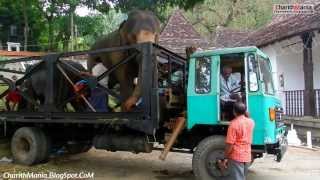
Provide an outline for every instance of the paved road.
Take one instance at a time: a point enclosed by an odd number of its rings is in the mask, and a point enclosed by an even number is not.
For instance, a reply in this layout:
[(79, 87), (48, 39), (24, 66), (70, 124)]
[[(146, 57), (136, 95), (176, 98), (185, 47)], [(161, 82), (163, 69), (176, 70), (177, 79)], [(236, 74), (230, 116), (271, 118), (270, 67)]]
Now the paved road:
[[(191, 169), (191, 163), (192, 155), (173, 153), (169, 154), (167, 161), (163, 162), (158, 160), (159, 152), (154, 152), (151, 154), (141, 154), (135, 155), (131, 153), (126, 153), (120, 152), (114, 153), (102, 151), (92, 150), (89, 152), (84, 154), (73, 156), (54, 158), (48, 163), (31, 167), (26, 167), (9, 164), (5, 165), (5, 164), (0, 165), (0, 175), (4, 172), (19, 172), (23, 171), (34, 172), (55, 172), (59, 173), (66, 172), (76, 172), (87, 171), (95, 173), (95, 179), (120, 180), (194, 180), (194, 179)], [(248, 180), (283, 180), (287, 179), (294, 180), (315, 180), (320, 179), (320, 151), (315, 151), (291, 147), (281, 163), (274, 162), (272, 156), (266, 156), (262, 159), (258, 159), (250, 169)]]

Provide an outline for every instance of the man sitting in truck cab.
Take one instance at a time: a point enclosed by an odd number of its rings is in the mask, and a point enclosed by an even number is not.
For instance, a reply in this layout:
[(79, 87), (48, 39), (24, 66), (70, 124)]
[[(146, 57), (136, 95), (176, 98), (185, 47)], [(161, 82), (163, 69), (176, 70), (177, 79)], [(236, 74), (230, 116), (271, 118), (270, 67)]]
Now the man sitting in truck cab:
[(232, 69), (230, 66), (224, 65), (226, 66), (223, 66), (222, 72), (220, 76), (220, 96), (221, 106), (221, 110), (224, 115), (225, 119), (230, 120), (233, 118), (233, 112), (232, 114), (233, 104), (237, 101), (239, 101), (239, 96), (235, 93), (240, 91), (241, 86), (240, 85), (241, 77), (236, 75), (235, 73), (232, 73)]

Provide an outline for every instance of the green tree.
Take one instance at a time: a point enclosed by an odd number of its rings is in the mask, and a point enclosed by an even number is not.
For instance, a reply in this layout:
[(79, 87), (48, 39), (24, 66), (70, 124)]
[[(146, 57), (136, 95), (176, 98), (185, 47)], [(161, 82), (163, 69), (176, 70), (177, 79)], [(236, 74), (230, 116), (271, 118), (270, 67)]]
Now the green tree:
[[(21, 42), (21, 44), (36, 44), (42, 31), (44, 26), (42, 17), (35, 7), (36, 0), (31, 0), (25, 1), (29, 3), (25, 4), (24, 5), (24, 1), (16, 0), (0, 0), (0, 23), (2, 27), (0, 30), (0, 38), (4, 42), (8, 40), (10, 33), (10, 26), (17, 26), (17, 37), (14, 39), (9, 39), (11, 40)], [(25, 46), (24, 50), (37, 50), (37, 47), (33, 46)]]
[(192, 9), (186, 12), (187, 16), (193, 24), (203, 35), (210, 36), (214, 35), (217, 26), (229, 27), (234, 29), (249, 30), (253, 30), (258, 28), (264, 25), (270, 21), (272, 17), (272, 9), (273, 3), (279, 2), (280, 0), (221, 0), (206, 0), (200, 4), (196, 4)]
[(77, 39), (77, 43), (80, 47), (80, 49), (88, 49), (96, 40), (96, 39), (113, 31), (117, 29), (118, 28), (120, 23), (126, 18), (126, 15), (122, 13), (118, 12), (117, 12), (113, 9), (112, 9), (106, 14), (100, 14), (89, 16), (81, 17), (77, 16), (76, 21), (78, 33), (79, 35)]
[(95, 3), (87, 4), (88, 7), (91, 7), (96, 9), (103, 13), (107, 12), (113, 7), (117, 10), (125, 13), (130, 11), (131, 10), (136, 9), (149, 10), (153, 12), (159, 17), (162, 22), (165, 21), (168, 16), (168, 10), (169, 12), (172, 7), (177, 7), (185, 9), (189, 9), (193, 7), (197, 4), (201, 4), (204, 0), (102, 0)]

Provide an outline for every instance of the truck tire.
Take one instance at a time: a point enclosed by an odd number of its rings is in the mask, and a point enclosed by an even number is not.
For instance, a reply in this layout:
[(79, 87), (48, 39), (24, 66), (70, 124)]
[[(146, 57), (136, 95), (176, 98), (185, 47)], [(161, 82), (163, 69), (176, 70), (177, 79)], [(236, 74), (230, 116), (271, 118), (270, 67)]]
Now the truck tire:
[(194, 174), (197, 180), (212, 180), (217, 179), (222, 176), (226, 175), (229, 173), (225, 171), (224, 175), (219, 170), (216, 165), (216, 161), (224, 158), (225, 138), (224, 136), (211, 136), (202, 140), (198, 145), (193, 155), (192, 166)]
[(11, 142), (11, 149), (14, 161), (15, 162), (24, 165), (31, 165), (39, 163), (45, 161), (49, 156), (49, 141), (47, 137), (43, 132), (41, 129), (34, 127), (22, 127), (22, 128), (17, 129), (13, 136)]

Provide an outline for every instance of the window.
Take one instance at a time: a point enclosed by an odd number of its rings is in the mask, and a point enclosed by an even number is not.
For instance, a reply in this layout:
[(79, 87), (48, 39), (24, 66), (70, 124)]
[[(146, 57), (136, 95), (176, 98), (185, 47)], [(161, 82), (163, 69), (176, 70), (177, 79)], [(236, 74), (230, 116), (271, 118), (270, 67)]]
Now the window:
[(202, 58), (197, 58), (195, 64), (195, 89), (196, 93), (201, 94), (206, 94), (210, 92), (211, 90), (211, 59), (207, 57), (200, 57)]
[(266, 94), (274, 95), (274, 89), (272, 76), (270, 63), (268, 59), (265, 59), (259, 56), (259, 60), (260, 74), (261, 80), (263, 81), (262, 86), (263, 89)]
[(254, 54), (249, 54), (248, 57), (248, 70), (249, 74), (248, 72), (249, 80), (249, 90), (255, 92), (253, 91), (258, 91), (259, 86), (258, 85), (258, 64)]

